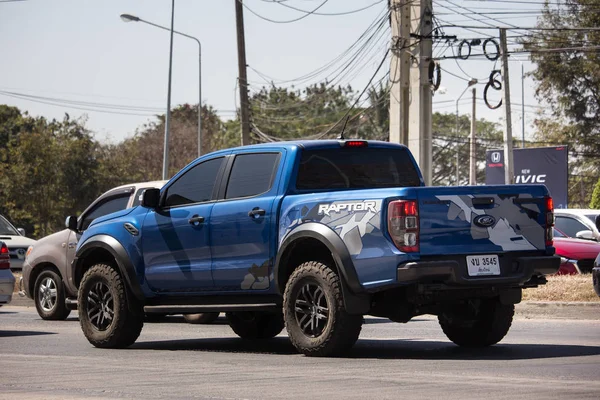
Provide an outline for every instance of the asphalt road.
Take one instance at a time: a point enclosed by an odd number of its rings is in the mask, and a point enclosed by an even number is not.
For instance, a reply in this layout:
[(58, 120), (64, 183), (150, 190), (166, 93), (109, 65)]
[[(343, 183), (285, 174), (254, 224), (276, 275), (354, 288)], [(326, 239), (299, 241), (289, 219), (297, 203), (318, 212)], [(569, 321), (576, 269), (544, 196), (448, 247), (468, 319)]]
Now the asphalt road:
[(516, 319), (509, 334), (499, 345), (481, 350), (460, 349), (446, 339), (434, 318), (420, 317), (407, 324), (395, 324), (382, 319), (367, 318), (360, 340), (346, 358), (309, 358), (297, 354), (284, 333), (272, 340), (258, 343), (246, 342), (237, 338), (222, 318), (212, 325), (187, 325), (180, 318), (170, 317), (168, 322), (146, 324), (136, 344), (126, 350), (105, 350), (93, 348), (82, 335), (75, 312), (67, 321), (54, 322), (41, 320), (33, 308), (7, 306), (0, 308), (0, 399), (119, 399), (123, 398), (146, 399), (194, 398), (199, 399), (280, 399), (295, 398), (322, 399), (419, 399), (543, 399), (600, 399), (600, 320), (580, 320)]

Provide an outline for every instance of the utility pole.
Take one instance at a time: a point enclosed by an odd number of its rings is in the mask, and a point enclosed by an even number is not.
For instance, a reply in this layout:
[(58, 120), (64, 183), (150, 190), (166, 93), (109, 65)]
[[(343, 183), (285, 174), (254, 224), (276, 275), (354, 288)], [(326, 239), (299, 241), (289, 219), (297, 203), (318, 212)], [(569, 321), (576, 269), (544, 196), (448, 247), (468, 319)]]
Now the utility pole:
[(432, 98), (431, 84), (429, 80), (429, 67), (432, 56), (432, 33), (433, 29), (432, 16), (432, 0), (414, 0), (411, 6), (411, 29), (414, 34), (411, 40), (411, 47), (414, 57), (411, 63), (410, 82), (411, 101), (409, 107), (409, 147), (421, 169), (426, 184), (430, 186), (432, 179)]
[(392, 0), (390, 3), (391, 23), (392, 33), (390, 75), (391, 84), (390, 93), (390, 122), (389, 141), (393, 143), (400, 143), (408, 146), (408, 119), (410, 96), (409, 98), (410, 78), (410, 70), (411, 56), (409, 47), (410, 43), (410, 31), (411, 27), (410, 14), (410, 2), (405, 0)]
[(470, 144), (470, 160), (469, 167), (470, 165), (469, 180), (470, 185), (477, 185), (476, 178), (476, 120), (476, 88), (472, 88), (472, 116), (471, 121)]
[(524, 89), (524, 69), (523, 62), (521, 62), (521, 98), (522, 102), (521, 106), (522, 116), (522, 124), (521, 128), (522, 132), (522, 148), (526, 147), (525, 146), (525, 118)]
[(502, 68), (503, 86), (502, 99), (504, 107), (505, 120), (504, 133), (504, 149), (505, 171), (505, 184), (510, 184), (514, 183), (513, 145), (512, 138), (512, 125), (511, 110), (509, 77), (508, 60), (507, 40), (505, 28), (500, 28), (500, 42), (501, 48)]
[(248, 93), (248, 84), (246, 67), (245, 40), (243, 16), (243, 7), (242, 0), (235, 0), (237, 40), (238, 54), (238, 79), (240, 94), (240, 108), (241, 130), (241, 145), (250, 145), (250, 140), (249, 106)]

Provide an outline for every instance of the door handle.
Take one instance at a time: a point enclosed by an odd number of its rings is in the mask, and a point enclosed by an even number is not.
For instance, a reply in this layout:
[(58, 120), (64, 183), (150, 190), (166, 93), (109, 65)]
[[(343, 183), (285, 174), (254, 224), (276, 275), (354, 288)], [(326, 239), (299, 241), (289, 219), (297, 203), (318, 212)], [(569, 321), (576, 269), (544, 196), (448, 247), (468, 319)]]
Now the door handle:
[(260, 216), (264, 216), (266, 213), (266, 211), (257, 207), (254, 208), (248, 212), (248, 216), (250, 217), (257, 218)]
[(188, 221), (190, 224), (196, 226), (205, 221), (205, 218), (201, 216), (197, 215), (193, 215)]

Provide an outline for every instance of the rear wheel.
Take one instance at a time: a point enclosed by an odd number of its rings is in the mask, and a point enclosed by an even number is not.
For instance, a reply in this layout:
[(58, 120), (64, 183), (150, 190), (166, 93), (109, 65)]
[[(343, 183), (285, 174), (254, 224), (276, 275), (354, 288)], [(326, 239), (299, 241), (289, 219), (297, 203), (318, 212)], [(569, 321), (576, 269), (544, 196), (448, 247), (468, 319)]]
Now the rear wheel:
[(81, 282), (78, 294), (78, 308), (80, 323), (84, 334), (90, 343), (97, 347), (104, 348), (122, 348), (133, 344), (142, 331), (144, 314), (141, 306), (137, 302), (129, 304), (134, 301), (133, 295), (127, 292), (127, 288), (118, 272), (110, 266), (105, 264), (97, 264), (90, 268), (85, 274)]
[(209, 324), (215, 321), (219, 316), (219, 312), (209, 312), (207, 313), (185, 314), (183, 316), (187, 323), (192, 324)]
[(363, 315), (349, 315), (345, 309), (341, 289), (341, 283), (337, 274), (326, 264), (315, 261), (311, 261), (302, 264), (294, 271), (288, 280), (284, 294), (284, 317), (287, 331), (291, 341), (298, 351), (309, 356), (326, 356), (339, 355), (350, 349), (358, 339), (362, 327)]
[(66, 307), (65, 300), (65, 290), (61, 276), (52, 270), (45, 270), (40, 273), (35, 282), (34, 289), (34, 298), (37, 312), (43, 320), (65, 320), (72, 311)]
[(498, 343), (508, 332), (511, 326), (514, 313), (514, 305), (504, 305), (497, 299), (473, 299), (446, 309), (438, 316), (438, 320), (442, 329), (448, 338), (457, 345), (467, 347), (483, 347), (492, 345)]
[(262, 312), (228, 312), (226, 315), (230, 326), (235, 333), (240, 337), (244, 339), (267, 339), (272, 338), (279, 334), (284, 328), (283, 318), (281, 313)]

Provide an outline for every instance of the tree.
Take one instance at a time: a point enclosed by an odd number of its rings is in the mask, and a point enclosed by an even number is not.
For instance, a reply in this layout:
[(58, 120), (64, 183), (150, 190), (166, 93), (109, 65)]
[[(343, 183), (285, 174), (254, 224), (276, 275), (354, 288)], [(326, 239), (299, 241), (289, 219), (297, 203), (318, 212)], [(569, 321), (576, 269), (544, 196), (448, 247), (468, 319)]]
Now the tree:
[(85, 120), (72, 121), (67, 116), (61, 121), (47, 121), (43, 118), (37, 118), (12, 133), (12, 138), (0, 152), (3, 161), (0, 165), (0, 186), (3, 197), (3, 211), (16, 223), (27, 228), (33, 236), (43, 236), (60, 229), (66, 215), (82, 211), (98, 194), (97, 177), (96, 143), (90, 133), (85, 128)]
[(600, 209), (600, 180), (599, 178), (597, 182), (595, 185), (593, 192), (591, 201), (589, 207), (595, 209)]
[(569, 203), (584, 206), (589, 203), (591, 188), (600, 176), (600, 169), (597, 162), (600, 152), (600, 126), (597, 122), (600, 117), (600, 52), (596, 51), (600, 43), (600, 33), (597, 29), (600, 24), (600, 15), (597, 11), (600, 6), (600, 0), (566, 0), (563, 4), (546, 3), (536, 27), (544, 30), (535, 31), (523, 40), (524, 49), (531, 51), (531, 58), (537, 68), (531, 73), (536, 83), (536, 97), (550, 105), (552, 116), (542, 116), (536, 120), (536, 140), (545, 144), (554, 145), (569, 144), (570, 158), (569, 162), (571, 177), (577, 179), (569, 185)]

